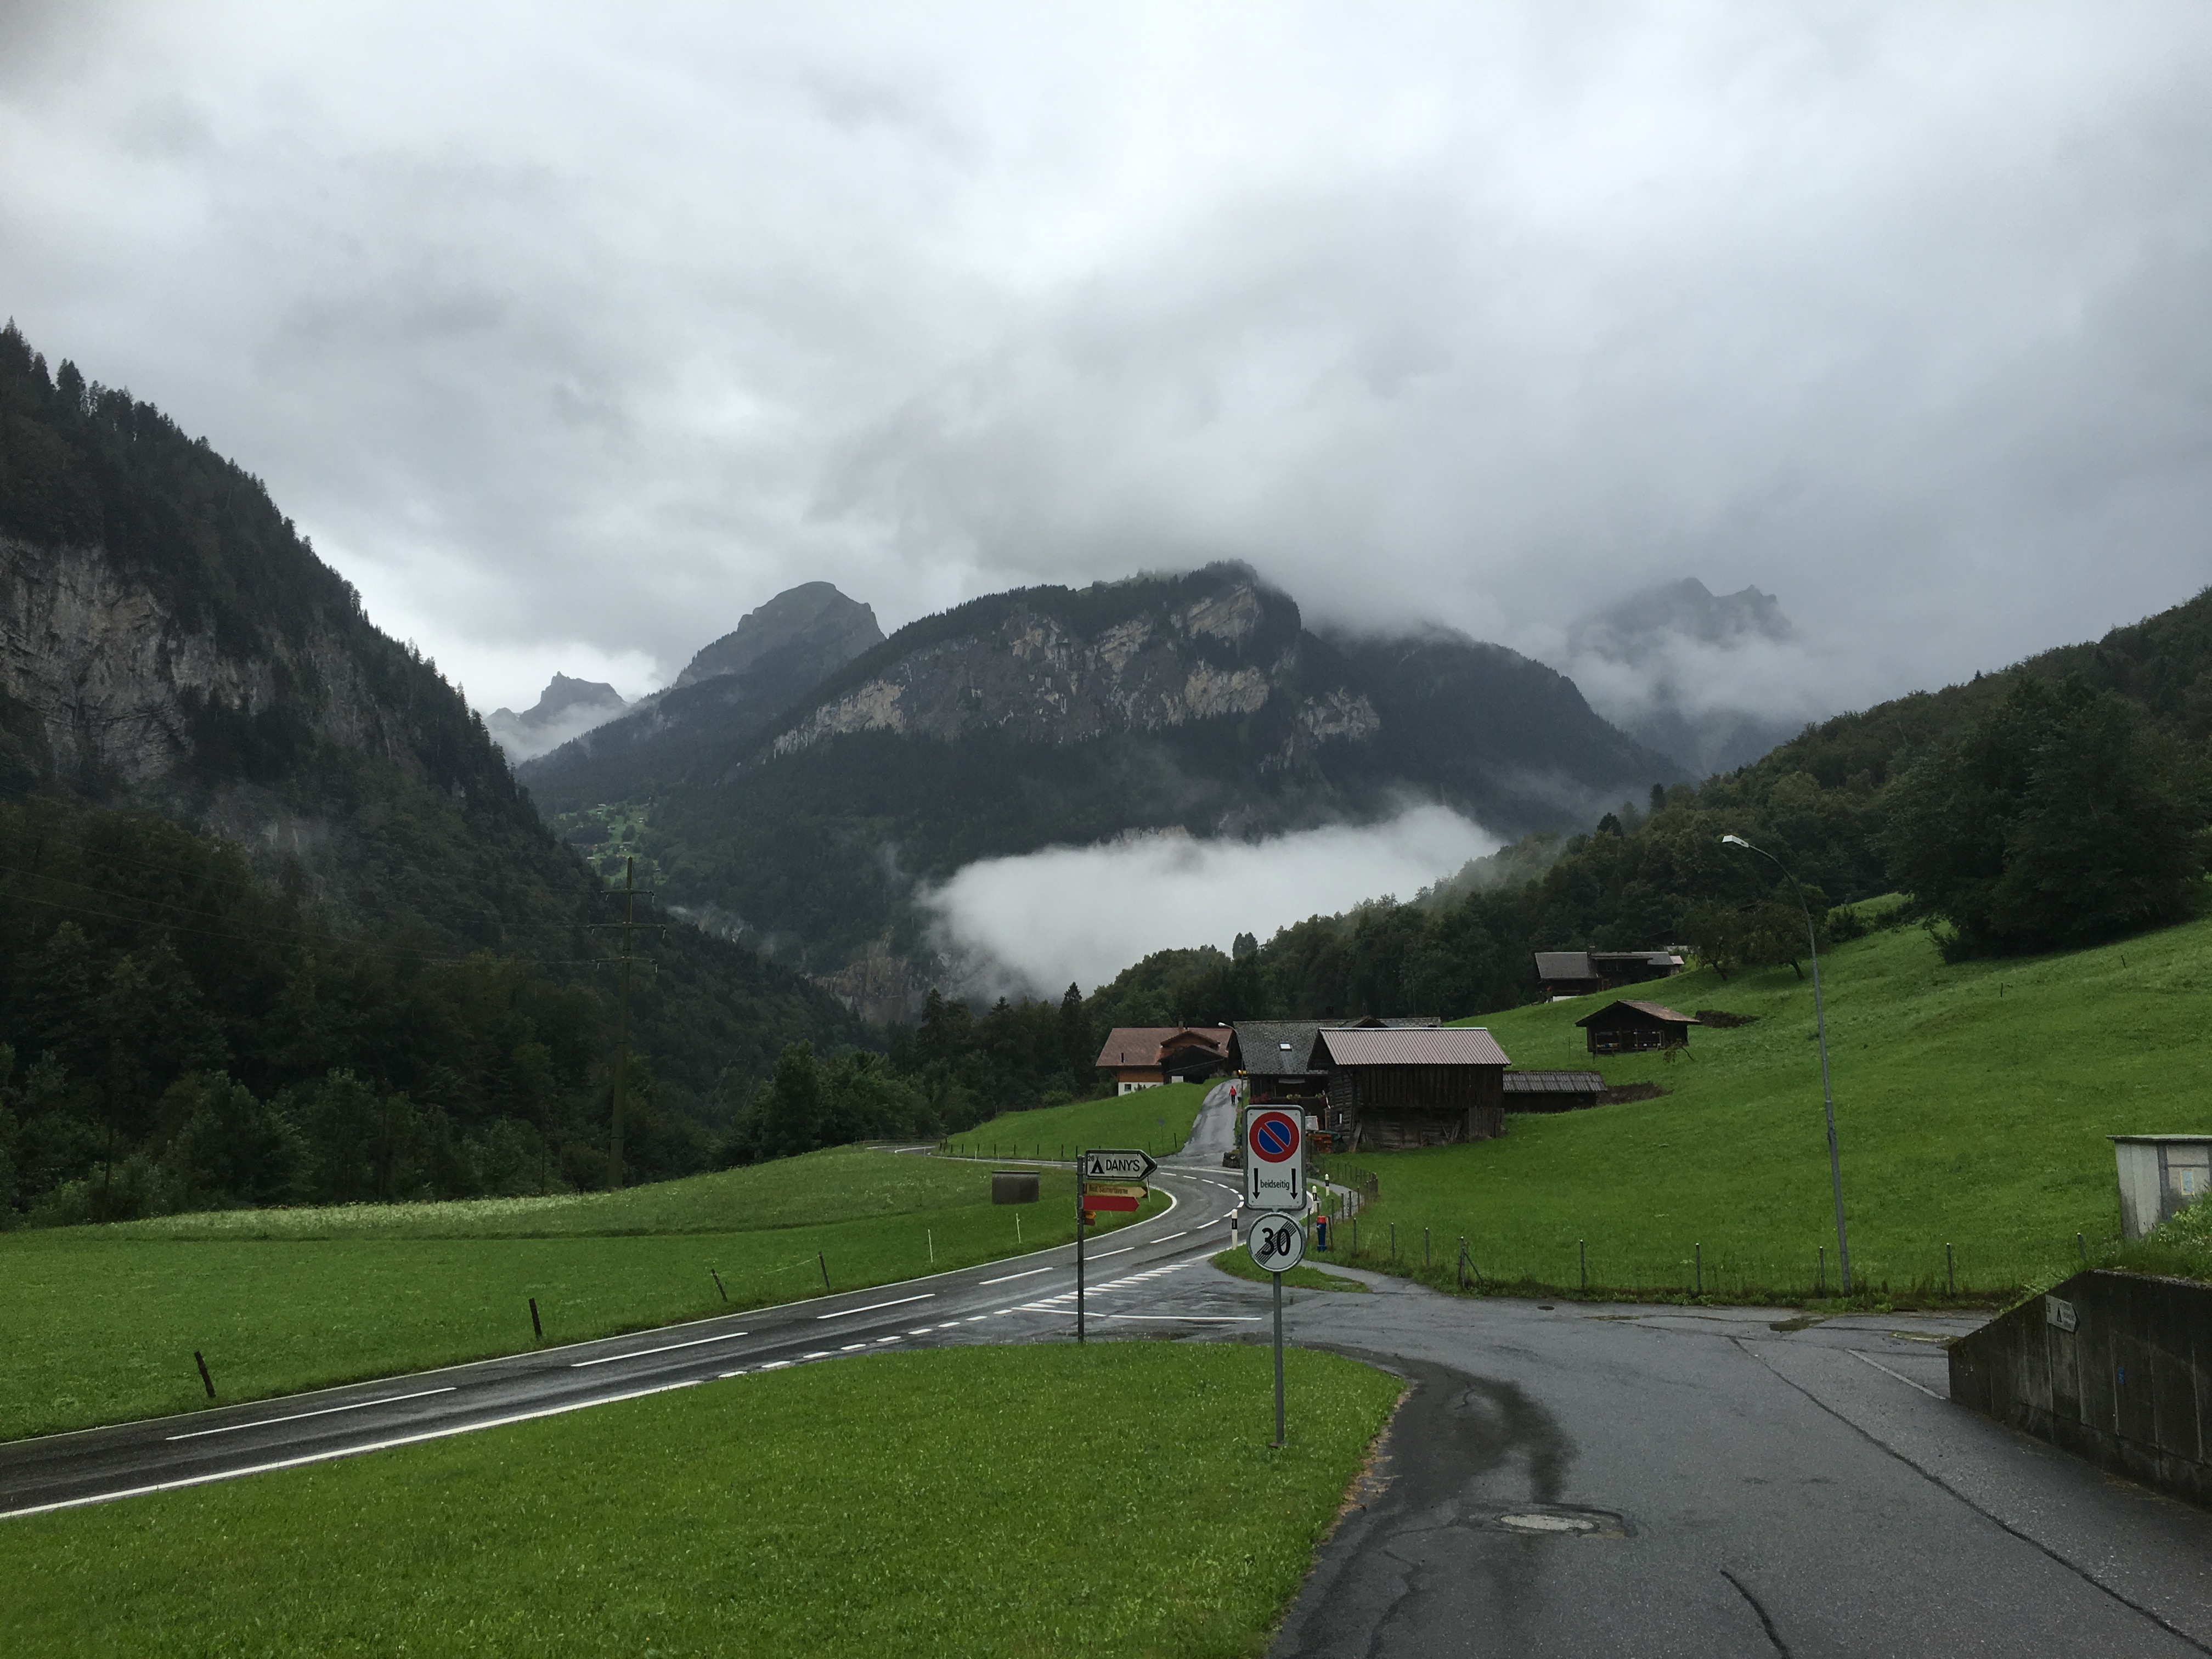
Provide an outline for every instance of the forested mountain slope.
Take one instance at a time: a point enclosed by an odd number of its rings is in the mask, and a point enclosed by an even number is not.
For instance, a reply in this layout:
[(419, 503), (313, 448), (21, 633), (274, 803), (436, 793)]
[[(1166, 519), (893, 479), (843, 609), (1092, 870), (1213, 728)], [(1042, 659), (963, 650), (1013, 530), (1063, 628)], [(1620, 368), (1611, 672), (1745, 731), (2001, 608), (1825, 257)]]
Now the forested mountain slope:
[[(571, 1180), (592, 1180), (609, 1074), (608, 903), (598, 881), (551, 836), (459, 693), (416, 653), (374, 629), (349, 585), (318, 559), (256, 480), (126, 392), (88, 385), (70, 363), (53, 374), (11, 325), (0, 336), (0, 837), (9, 878), (0, 896), (0, 1212), (131, 1150), (165, 1158), (210, 1093), (198, 1085), (161, 1105), (187, 1077), (223, 1070), (259, 1104), (290, 1091), (300, 1108), (266, 1134), (296, 1139), (333, 1069), (349, 1071), (386, 1126), (384, 1189), (396, 1159), (413, 1171), (404, 1187), (466, 1188), (496, 1162), (506, 1182), (562, 1179), (559, 1141)], [(758, 1075), (788, 1039), (848, 1040), (857, 1030), (838, 1004), (811, 986), (719, 942), (677, 928), (655, 947), (637, 1000), (640, 1099), (692, 1120), (714, 1115), (718, 1078)], [(508, 1146), (471, 1175), (457, 1162), (429, 1176), (440, 1137)], [(709, 1132), (671, 1122), (670, 1159), (696, 1164)], [(250, 1126), (202, 1137), (241, 1144), (263, 1133)], [(234, 1195), (266, 1196), (262, 1177), (240, 1176)], [(426, 1126), (402, 1158), (402, 1122)]]
[(1956, 952), (2068, 949), (2171, 921), (2208, 901), (2202, 877), (2212, 845), (2212, 589), (2167, 612), (1940, 690), (1915, 694), (1819, 724), (1732, 775), (1650, 792), (1641, 810), (1606, 812), (1589, 834), (1530, 836), (1409, 904), (1384, 901), (1288, 927), (1238, 961), (1212, 949), (1166, 951), (1133, 966), (1085, 1004), (1092, 1024), (1161, 1024), (1292, 1016), (1481, 1013), (1536, 995), (1534, 951), (1687, 944), (1721, 965), (1798, 960), (1806, 937), (1797, 902), (1771, 864), (1723, 843), (1723, 834), (1744, 836), (1790, 866), (1823, 932), (1863, 925), (1836, 907), (1897, 890), (1911, 896), (1900, 916), (1929, 919)]
[[(1296, 603), (1238, 566), (1218, 566), (1186, 575), (996, 593), (909, 625), (832, 675), (764, 726), (714, 744), (662, 747), (663, 764), (620, 775), (624, 786), (653, 796), (649, 849), (676, 899), (717, 907), (819, 973), (876, 951), (907, 956), (924, 948), (912, 894), (973, 860), (1172, 826), (1201, 836), (1247, 836), (1386, 815), (1409, 797), (1441, 800), (1509, 831), (1572, 825), (1597, 804), (1678, 775), (1671, 762), (1638, 747), (1591, 712), (1569, 680), (1516, 653), (1438, 630), (1411, 640), (1328, 640), (1305, 629)], [(555, 807), (574, 811), (615, 778), (536, 764), (523, 773)]]

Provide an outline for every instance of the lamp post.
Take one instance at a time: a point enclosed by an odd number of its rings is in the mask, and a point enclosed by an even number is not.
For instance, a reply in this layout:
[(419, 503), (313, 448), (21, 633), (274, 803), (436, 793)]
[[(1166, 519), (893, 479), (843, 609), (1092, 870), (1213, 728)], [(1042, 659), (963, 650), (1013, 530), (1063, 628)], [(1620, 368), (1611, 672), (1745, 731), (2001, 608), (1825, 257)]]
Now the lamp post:
[(1842, 1291), (1847, 1296), (1850, 1293), (1851, 1281), (1840, 1171), (1840, 1163), (1825, 1033), (1825, 1025), (1815, 932), (1800, 884), (1777, 857), (1732, 834), (1721, 836), (1722, 843), (1743, 848), (1774, 864), (1790, 882), (1806, 922), (1809, 952), (1811, 957), (1818, 1042), (1823, 1089), (1827, 1147), (1830, 1159)]

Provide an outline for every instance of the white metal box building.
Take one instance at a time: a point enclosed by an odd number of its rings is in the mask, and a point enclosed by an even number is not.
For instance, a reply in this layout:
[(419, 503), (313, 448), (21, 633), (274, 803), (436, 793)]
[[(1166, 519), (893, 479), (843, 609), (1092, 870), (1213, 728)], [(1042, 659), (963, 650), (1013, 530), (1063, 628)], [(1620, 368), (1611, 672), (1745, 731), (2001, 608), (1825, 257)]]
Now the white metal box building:
[(2111, 1135), (2115, 1146), (2124, 1236), (2130, 1240), (2142, 1237), (2158, 1224), (2212, 1192), (2212, 1134)]

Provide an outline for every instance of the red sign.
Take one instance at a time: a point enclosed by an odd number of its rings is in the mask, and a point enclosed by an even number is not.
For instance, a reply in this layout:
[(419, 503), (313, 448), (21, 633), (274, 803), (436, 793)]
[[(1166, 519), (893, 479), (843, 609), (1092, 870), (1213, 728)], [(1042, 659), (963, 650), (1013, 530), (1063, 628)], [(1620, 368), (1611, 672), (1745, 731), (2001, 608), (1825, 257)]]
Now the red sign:
[(1134, 1196), (1115, 1194), (1086, 1194), (1082, 1202), (1087, 1210), (1136, 1211), (1140, 1207), (1141, 1200)]
[(1291, 1113), (1270, 1110), (1254, 1115), (1248, 1125), (1248, 1142), (1253, 1153), (1264, 1162), (1273, 1164), (1284, 1162), (1297, 1153), (1302, 1131), (1297, 1117)]

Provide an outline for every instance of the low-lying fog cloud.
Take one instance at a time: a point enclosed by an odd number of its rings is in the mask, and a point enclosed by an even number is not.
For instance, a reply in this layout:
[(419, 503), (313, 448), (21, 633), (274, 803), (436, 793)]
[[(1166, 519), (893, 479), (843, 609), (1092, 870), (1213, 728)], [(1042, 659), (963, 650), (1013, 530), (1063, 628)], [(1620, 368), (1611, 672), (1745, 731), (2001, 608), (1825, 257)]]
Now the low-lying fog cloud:
[(1255, 843), (1198, 841), (1180, 830), (1130, 836), (1087, 848), (1062, 848), (969, 865), (923, 902), (939, 915), (945, 942), (955, 952), (1002, 969), (1001, 977), (1039, 994), (1054, 994), (1073, 981), (1090, 990), (1157, 949), (1211, 945), (1227, 951), (1239, 932), (1267, 939), (1280, 927), (1316, 914), (1334, 914), (1383, 893), (1405, 898), (1500, 846), (1498, 838), (1445, 807), (1422, 805), (1377, 826), (1339, 826), (1286, 835)]

